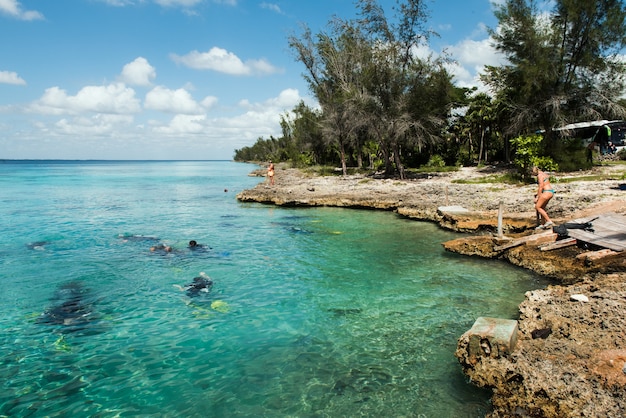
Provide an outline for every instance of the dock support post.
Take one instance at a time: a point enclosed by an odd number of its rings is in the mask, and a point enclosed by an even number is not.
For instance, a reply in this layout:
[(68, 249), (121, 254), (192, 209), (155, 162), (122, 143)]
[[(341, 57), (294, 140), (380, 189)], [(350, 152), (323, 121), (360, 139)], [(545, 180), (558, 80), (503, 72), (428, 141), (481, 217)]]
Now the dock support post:
[(498, 219), (498, 226), (497, 228), (498, 238), (502, 238), (503, 236), (503, 202), (501, 201), (499, 202)]

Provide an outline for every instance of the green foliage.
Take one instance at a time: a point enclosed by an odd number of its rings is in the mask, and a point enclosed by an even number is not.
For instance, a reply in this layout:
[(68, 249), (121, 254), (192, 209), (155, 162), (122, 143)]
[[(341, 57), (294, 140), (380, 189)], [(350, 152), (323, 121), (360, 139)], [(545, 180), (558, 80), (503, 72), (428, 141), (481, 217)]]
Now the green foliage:
[(305, 172), (315, 176), (336, 176), (341, 174), (341, 170), (338, 170), (336, 166), (324, 165), (313, 165), (305, 169)]
[(622, 160), (626, 161), (626, 148), (623, 148), (618, 151), (617, 155), (620, 160)]
[(573, 140), (565, 140), (558, 143), (556, 147), (557, 151), (554, 157), (555, 162), (557, 163), (561, 171), (570, 172), (576, 171), (582, 169), (589, 169), (594, 164), (587, 160), (587, 152), (586, 147), (583, 147), (580, 139), (575, 139)]
[(623, 1), (559, 0), (549, 3), (553, 10), (545, 10), (536, 0), (505, 0), (496, 4), (495, 15), (499, 22), (497, 29), (490, 30), (496, 49), (507, 58), (506, 63), (498, 67), (488, 67), (482, 80), (496, 92), (496, 97), (507, 104), (509, 133), (516, 135), (543, 129), (546, 137), (546, 150), (550, 156), (557, 156), (557, 151), (553, 148), (558, 141), (558, 137), (552, 128), (574, 122), (602, 119), (622, 119), (626, 111), (620, 102), (625, 86), (624, 63), (616, 58), (626, 43), (626, 9)]
[(547, 171), (559, 171), (559, 165), (550, 157), (544, 156), (540, 156), (542, 157), (537, 157), (533, 159), (533, 166), (536, 166), (541, 169)]
[(459, 150), (458, 163), (463, 166), (471, 166), (474, 162), (474, 161), (468, 149), (467, 148), (463, 148)]
[(452, 183), (463, 184), (509, 184), (514, 185), (525, 184), (525, 182), (519, 174), (511, 173), (507, 173), (500, 175), (496, 175), (486, 176), (475, 179), (458, 179), (452, 180)]
[(285, 141), (271, 137), (268, 139), (258, 138), (254, 145), (237, 150), (235, 150), (234, 161), (254, 161), (256, 162), (272, 160), (276, 162), (282, 161), (280, 157), (283, 153), (284, 146), (280, 144)]
[(295, 162), (295, 166), (298, 167), (304, 167), (313, 165), (315, 160), (314, 156), (312, 152), (304, 152), (299, 154), (298, 153), (298, 157)]
[(520, 173), (528, 172), (535, 164), (534, 159), (538, 157), (541, 151), (541, 142), (543, 138), (541, 135), (529, 135), (525, 136), (519, 136), (511, 140), (511, 144), (516, 148), (515, 153), (514, 164)]
[(419, 168), (406, 170), (412, 173), (444, 173), (458, 171), (459, 168), (456, 166), (449, 166), (445, 165), (447, 166), (436, 167), (432, 167), (424, 166)]
[(544, 156), (541, 157), (543, 136), (536, 134), (534, 135), (525, 135), (519, 136), (511, 140), (512, 145), (515, 147), (515, 157), (513, 162), (520, 174), (524, 177), (528, 176), (530, 171), (533, 166), (536, 166), (543, 170), (550, 171), (558, 171), (558, 164), (554, 162), (552, 158)]
[(443, 167), (446, 165), (443, 158), (439, 155), (433, 155), (431, 157), (426, 165), (428, 167)]

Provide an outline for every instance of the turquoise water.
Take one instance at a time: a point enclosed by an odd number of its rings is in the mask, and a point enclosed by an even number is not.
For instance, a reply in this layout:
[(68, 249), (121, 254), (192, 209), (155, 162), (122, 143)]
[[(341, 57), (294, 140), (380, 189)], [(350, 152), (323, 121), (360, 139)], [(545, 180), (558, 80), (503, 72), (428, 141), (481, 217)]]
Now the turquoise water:
[[(5, 162), (0, 164), (0, 277), (3, 285), (0, 336), (0, 416), (37, 416), (294, 417), (404, 416), (409, 417), (479, 417), (489, 410), (489, 392), (473, 387), (463, 375), (453, 354), (457, 339), (480, 316), (515, 317), (524, 292), (545, 285), (541, 278), (507, 264), (445, 253), (440, 243), (458, 236), (430, 224), (407, 220), (392, 213), (328, 208), (291, 209), (237, 202), (236, 193), (260, 181), (247, 175), (255, 166), (227, 162)], [(211, 291), (192, 298), (178, 288), (191, 282), (202, 271), (214, 280)], [(174, 247), (170, 254), (149, 251), (158, 242)], [(206, 245), (205, 251), (190, 251), (186, 244), (193, 239)]]

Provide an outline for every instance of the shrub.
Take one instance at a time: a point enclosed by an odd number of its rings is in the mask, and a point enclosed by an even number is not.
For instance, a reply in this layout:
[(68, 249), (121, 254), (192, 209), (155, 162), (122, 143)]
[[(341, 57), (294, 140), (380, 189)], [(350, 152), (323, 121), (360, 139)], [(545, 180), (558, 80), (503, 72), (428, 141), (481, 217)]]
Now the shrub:
[(431, 156), (427, 164), (428, 167), (445, 167), (445, 162), (443, 158), (439, 155), (435, 155)]
[(511, 140), (511, 142), (515, 147), (515, 157), (513, 163), (517, 168), (522, 177), (528, 177), (531, 167), (536, 166), (547, 171), (558, 171), (558, 165), (552, 158), (545, 156), (540, 156), (542, 148), (543, 137), (540, 135), (534, 134), (536, 135), (519, 136)]

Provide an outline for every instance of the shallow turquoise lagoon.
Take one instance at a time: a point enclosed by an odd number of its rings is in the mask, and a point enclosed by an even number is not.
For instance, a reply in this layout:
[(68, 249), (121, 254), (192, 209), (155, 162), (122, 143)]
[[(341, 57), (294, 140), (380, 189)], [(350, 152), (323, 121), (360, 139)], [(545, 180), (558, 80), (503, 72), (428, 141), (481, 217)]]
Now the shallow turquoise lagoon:
[[(255, 166), (230, 162), (0, 162), (0, 277), (2, 281), (0, 343), (0, 416), (51, 416), (120, 417), (129, 416), (196, 417), (479, 417), (489, 411), (489, 392), (470, 385), (453, 355), (457, 339), (480, 315), (514, 318), (525, 291), (546, 285), (542, 279), (508, 264), (445, 253), (440, 243), (459, 236), (439, 229), (435, 225), (403, 219), (394, 213), (327, 208), (292, 209), (237, 202), (236, 193), (261, 181), (247, 175)], [(179, 289), (204, 272), (214, 281), (211, 291), (192, 298)], [(169, 254), (149, 251), (158, 242), (174, 247)], [(199, 251), (186, 248), (191, 239), (207, 246)]]

